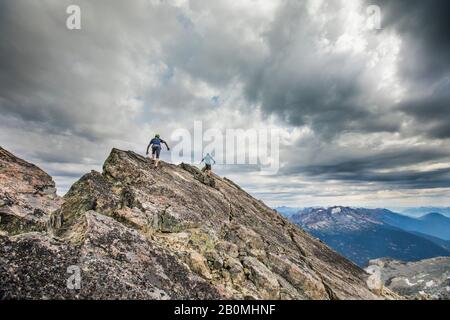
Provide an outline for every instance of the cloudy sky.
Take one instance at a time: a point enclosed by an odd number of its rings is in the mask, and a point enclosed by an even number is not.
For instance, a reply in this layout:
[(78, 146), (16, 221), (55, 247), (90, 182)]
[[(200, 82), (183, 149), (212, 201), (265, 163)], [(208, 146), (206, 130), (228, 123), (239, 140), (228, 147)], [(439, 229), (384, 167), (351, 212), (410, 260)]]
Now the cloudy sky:
[[(0, 4), (0, 145), (20, 156), (39, 165), (53, 176), (62, 195), (82, 174), (94, 169), (99, 171), (112, 146), (144, 154), (149, 138), (157, 131), (172, 144), (170, 137), (177, 128), (192, 130), (194, 121), (202, 121), (204, 128), (225, 129), (275, 128), (280, 132), (280, 171), (274, 176), (263, 176), (251, 166), (217, 166), (218, 172), (234, 180), (259, 198), (274, 206), (348, 205), (374, 207), (431, 206), (450, 206), (450, 43), (448, 39), (450, 2), (434, 0), (295, 0), (291, 1), (245, 0), (241, 1), (217, 0), (134, 0), (130, 1), (92, 0), (2, 0)], [(66, 29), (67, 5), (76, 4), (81, 8), (81, 30)], [(381, 29), (370, 28), (374, 18), (367, 9), (371, 5), (378, 5), (381, 10)], [(163, 158), (169, 160), (171, 155), (165, 151)]]

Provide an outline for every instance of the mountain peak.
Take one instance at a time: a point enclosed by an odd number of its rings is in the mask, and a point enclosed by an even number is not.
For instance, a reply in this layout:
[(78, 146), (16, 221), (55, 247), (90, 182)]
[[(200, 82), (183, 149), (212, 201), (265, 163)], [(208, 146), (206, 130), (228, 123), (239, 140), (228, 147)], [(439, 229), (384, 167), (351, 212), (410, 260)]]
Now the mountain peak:
[(440, 213), (432, 212), (433, 213), (429, 213), (419, 218), (422, 220), (431, 220), (440, 219), (449, 220), (449, 218)]
[[(0, 236), (0, 254), (8, 260), (12, 274), (24, 275), (24, 270), (36, 270), (36, 274), (22, 279), (6, 278), (0, 284), (6, 297), (111, 298), (139, 298), (158, 299), (181, 298), (194, 299), (243, 298), (264, 299), (376, 299), (383, 298), (368, 289), (366, 283), (367, 275), (364, 271), (285, 219), (260, 201), (254, 198), (228, 179), (214, 175), (210, 178), (195, 167), (187, 164), (176, 165), (162, 162), (158, 169), (154, 169), (150, 160), (133, 152), (113, 149), (104, 164), (102, 173), (91, 171), (75, 183), (58, 206), (48, 217), (48, 229), (36, 234), (22, 233), (12, 239), (9, 234)], [(80, 291), (71, 291), (58, 284), (66, 274), (66, 268), (72, 264), (82, 269), (83, 284)], [(104, 275), (110, 275), (108, 281), (101, 280)]]
[(365, 266), (368, 260), (381, 257), (391, 257), (400, 260), (412, 261), (439, 256), (449, 256), (448, 247), (425, 235), (449, 239), (449, 219), (441, 215), (437, 216), (433, 215), (423, 219), (416, 219), (400, 215), (385, 209), (375, 209), (336, 207), (326, 209), (321, 208), (304, 210), (298, 214), (289, 217), (291, 221), (297, 224), (331, 246), (336, 250), (361, 266)]

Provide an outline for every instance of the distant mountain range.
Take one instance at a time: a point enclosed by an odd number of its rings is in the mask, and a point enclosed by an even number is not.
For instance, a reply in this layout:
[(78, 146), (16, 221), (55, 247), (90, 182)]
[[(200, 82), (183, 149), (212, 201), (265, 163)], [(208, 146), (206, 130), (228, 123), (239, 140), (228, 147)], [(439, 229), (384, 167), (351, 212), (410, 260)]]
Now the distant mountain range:
[(298, 210), (295, 214), (285, 208), (278, 212), (287, 216), (290, 220), (329, 245), (335, 250), (361, 266), (365, 266), (370, 259), (389, 258), (405, 261), (417, 261), (442, 256), (450, 256), (450, 218), (438, 213), (428, 214), (419, 218), (408, 217), (385, 209), (372, 209), (341, 207), (321, 208), (307, 208)]
[(280, 213), (286, 217), (288, 217), (292, 215), (297, 213), (303, 209), (304, 208), (297, 208), (282, 206), (283, 207), (278, 207), (274, 208), (276, 211)]
[(417, 207), (415, 208), (404, 208), (397, 210), (401, 213), (405, 215), (416, 217), (420, 217), (425, 215), (429, 213), (439, 213), (448, 217), (450, 217), (450, 207)]
[(381, 210), (377, 209), (373, 210), (369, 209), (356, 209), (360, 212), (372, 217), (372, 218), (403, 230), (417, 232), (446, 240), (450, 240), (450, 218), (438, 213), (430, 213), (418, 218), (409, 217), (383, 209)]
[[(450, 207), (433, 207), (421, 207), (399, 208), (390, 208), (391, 211), (399, 213), (403, 215), (412, 217), (417, 218), (424, 216), (430, 213), (440, 213), (440, 214), (450, 218)], [(303, 207), (292, 207), (282, 206), (274, 208), (274, 209), (286, 216), (297, 213), (305, 208)], [(321, 207), (316, 207), (319, 208)]]

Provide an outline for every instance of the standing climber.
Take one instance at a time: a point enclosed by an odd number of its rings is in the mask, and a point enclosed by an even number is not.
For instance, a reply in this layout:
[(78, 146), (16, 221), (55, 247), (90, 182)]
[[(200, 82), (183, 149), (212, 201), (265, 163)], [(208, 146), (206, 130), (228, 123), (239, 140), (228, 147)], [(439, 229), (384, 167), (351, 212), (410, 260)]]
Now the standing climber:
[(212, 167), (212, 163), (216, 164), (216, 162), (213, 158), (208, 152), (207, 155), (202, 159), (201, 163), (203, 162), (205, 163), (205, 167), (202, 170), (202, 172), (206, 172), (208, 176), (211, 176)]
[(166, 147), (169, 152), (170, 150), (170, 149), (167, 144), (163, 139), (161, 139), (159, 134), (156, 134), (154, 138), (152, 139), (147, 147), (146, 155), (148, 155), (150, 146), (152, 147), (152, 159), (155, 163), (155, 168), (157, 168), (159, 163), (159, 159), (161, 150), (161, 143), (165, 144)]

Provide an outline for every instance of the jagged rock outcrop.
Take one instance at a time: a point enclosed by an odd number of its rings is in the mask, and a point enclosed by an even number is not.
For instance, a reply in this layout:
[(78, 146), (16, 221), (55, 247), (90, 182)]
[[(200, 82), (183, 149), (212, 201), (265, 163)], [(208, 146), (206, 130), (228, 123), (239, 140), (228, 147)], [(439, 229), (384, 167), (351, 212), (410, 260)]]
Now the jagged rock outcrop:
[[(114, 149), (104, 164), (102, 173), (94, 172), (88, 173), (75, 183), (65, 196), (62, 204), (57, 201), (48, 221), (48, 232), (30, 233), (14, 232), (0, 235), (0, 298), (71, 298), (208, 299), (230, 298), (235, 299), (379, 299), (384, 297), (369, 290), (366, 284), (368, 275), (361, 269), (285, 219), (227, 179), (216, 176), (206, 177), (196, 168), (186, 164), (176, 165), (161, 163), (161, 167), (155, 170), (150, 160), (133, 153)], [(66, 271), (70, 265), (80, 269), (81, 289), (70, 289), (65, 285), (70, 275)]]
[(34, 165), (27, 162), (16, 157), (4, 149), (0, 147), (0, 230), (6, 231), (11, 234), (21, 233), (29, 231), (41, 231), (45, 230), (48, 217), (50, 213), (59, 207), (61, 200), (56, 194), (55, 184), (49, 175)]
[(411, 299), (419, 299), (450, 300), (450, 257), (437, 257), (439, 258), (427, 259), (415, 262), (405, 262), (386, 258), (371, 260), (368, 268), (378, 271), (379, 279), (383, 286), (387, 287), (393, 291), (398, 293)]

